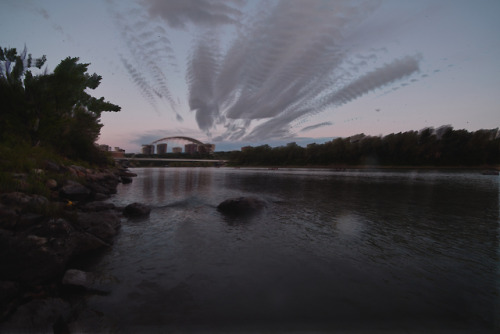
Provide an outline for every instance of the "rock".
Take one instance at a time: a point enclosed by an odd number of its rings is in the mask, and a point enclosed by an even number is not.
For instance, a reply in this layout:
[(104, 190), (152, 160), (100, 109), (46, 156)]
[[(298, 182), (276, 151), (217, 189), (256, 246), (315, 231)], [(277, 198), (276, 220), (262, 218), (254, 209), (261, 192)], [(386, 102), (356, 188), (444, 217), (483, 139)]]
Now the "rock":
[(88, 199), (91, 193), (90, 189), (77, 182), (71, 181), (66, 185), (61, 188), (59, 193), (61, 197), (72, 201), (82, 201)]
[(65, 285), (77, 286), (85, 288), (88, 291), (93, 292), (106, 293), (106, 294), (111, 292), (111, 287), (112, 279), (108, 278), (91, 273), (79, 270), (74, 269), (70, 269), (65, 272), (62, 280), (62, 284)]
[(27, 174), (25, 173), (12, 173), (12, 177), (15, 179), (20, 180), (26, 180), (27, 178)]
[(98, 202), (93, 201), (95, 202), (90, 202), (80, 207), (81, 210), (85, 212), (95, 212), (113, 210), (117, 207), (112, 203)]
[(33, 169), (33, 173), (37, 175), (42, 175), (44, 174), (44, 170), (40, 169)]
[(221, 213), (232, 215), (242, 215), (256, 213), (261, 210), (267, 207), (266, 203), (258, 198), (252, 197), (240, 197), (236, 198), (228, 199), (220, 203), (217, 208)]
[(101, 172), (93, 174), (88, 174), (86, 179), (88, 183), (88, 187), (95, 193), (99, 193), (107, 195), (116, 193), (116, 189), (118, 184), (120, 183), (120, 179), (115, 175), (111, 173), (106, 173)]
[(79, 177), (85, 177), (87, 173), (85, 172), (87, 171), (85, 167), (80, 166), (76, 165), (71, 165), (70, 167), (69, 165), (70, 171), (71, 173)]
[(21, 293), (20, 285), (16, 282), (8, 281), (0, 281), (0, 319), (2, 319), (4, 315), (10, 311), (13, 306), (12, 301), (19, 297)]
[(148, 216), (150, 213), (151, 209), (149, 206), (139, 203), (135, 202), (126, 206), (123, 211), (123, 215), (127, 216), (128, 217), (141, 217)]
[(23, 305), (21, 305), (8, 321), (0, 325), (0, 332), (5, 333), (55, 333), (55, 328), (69, 321), (71, 316), (71, 305), (59, 298), (48, 298), (46, 299), (35, 299)]
[(16, 226), (16, 228), (24, 228), (35, 225), (42, 222), (44, 219), (45, 221), (45, 216), (35, 213), (24, 213), (20, 215), (19, 220)]
[(12, 207), (12, 206), (23, 207), (28, 206), (31, 200), (31, 196), (21, 192), (10, 192), (12, 193), (7, 193), (1, 194), (0, 198), (1, 202), (6, 204)]
[(49, 200), (45, 197), (40, 195), (31, 195), (31, 200), (29, 204), (29, 207), (33, 209), (38, 209), (45, 206), (49, 204)]
[(58, 188), (57, 187), (58, 185), (56, 180), (52, 179), (48, 179), (46, 182), (46, 184), (47, 188), (52, 189)]
[(17, 208), (24, 211), (27, 210), (37, 210), (49, 203), (49, 201), (46, 197), (39, 195), (30, 195), (20, 192), (13, 192), (9, 193), (5, 193), (0, 196), (0, 201), (8, 206), (13, 209)]
[(56, 163), (52, 161), (48, 160), (47, 159), (44, 163), (44, 166), (45, 170), (55, 172), (60, 172), (61, 170), (61, 166)]
[(72, 239), (75, 246), (73, 254), (75, 256), (81, 255), (91, 251), (94, 251), (103, 248), (110, 247), (111, 245), (105, 242), (101, 239), (92, 234), (85, 232), (76, 232), (72, 235)]
[(72, 235), (74, 231), (74, 229), (72, 225), (64, 219), (60, 218), (47, 219), (47, 220), (31, 229), (30, 232), (36, 235), (48, 238), (52, 240), (55, 238), (61, 238), (66, 239)]
[(123, 176), (122, 175), (121, 180), (123, 184), (129, 184), (133, 182), (131, 181), (133, 181), (131, 177), (127, 177)]
[(79, 312), (76, 319), (68, 324), (69, 333), (117, 333), (121, 332), (118, 326), (114, 322), (113, 320), (101, 312), (87, 308), (86, 308), (81, 312)]
[(137, 175), (138, 174), (128, 171), (124, 170), (126, 171), (122, 171), (118, 174), (122, 177), (136, 177)]
[(9, 229), (9, 230), (15, 228), (16, 225), (18, 220), (18, 216), (17, 212), (13, 209), (0, 204), (0, 228)]
[(0, 280), (16, 281), (28, 284), (37, 284), (46, 282), (62, 274), (68, 261), (73, 253), (74, 245), (70, 243), (65, 243), (57, 244), (45, 237), (38, 236), (33, 234), (26, 235), (26, 234), (13, 233), (5, 230), (0, 230)]
[(94, 201), (101, 201), (105, 200), (109, 198), (109, 195), (108, 195), (101, 193), (95, 193), (94, 196)]
[(120, 227), (121, 223), (120, 219), (116, 213), (112, 211), (103, 211), (99, 212), (79, 212), (77, 215), (77, 221), (73, 225), (77, 228), (84, 232), (89, 233), (97, 237), (102, 240), (106, 243), (111, 244), (118, 231)]

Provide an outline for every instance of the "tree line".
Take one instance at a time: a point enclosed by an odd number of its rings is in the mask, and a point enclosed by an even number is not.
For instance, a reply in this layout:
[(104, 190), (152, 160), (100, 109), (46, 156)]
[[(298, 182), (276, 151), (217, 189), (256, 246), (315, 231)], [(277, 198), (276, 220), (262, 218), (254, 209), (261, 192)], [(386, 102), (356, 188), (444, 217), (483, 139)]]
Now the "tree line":
[(273, 148), (268, 145), (243, 148), (241, 152), (232, 152), (229, 157), (233, 164), (245, 166), (344, 166), (366, 165), (375, 166), (491, 166), (500, 164), (500, 133), (498, 128), (489, 130), (480, 130), (473, 132), (465, 130), (455, 130), (450, 126), (445, 126), (438, 128), (426, 128), (422, 130), (395, 133), (384, 136), (368, 136), (361, 134), (345, 138), (337, 138), (323, 144), (310, 144), (305, 148), (300, 146), (293, 142), (283, 146)]
[(95, 98), (88, 94), (87, 90), (93, 90), (99, 86), (102, 76), (87, 73), (89, 64), (79, 62), (79, 58), (68, 57), (60, 62), (50, 74), (46, 69), (40, 74), (32, 74), (36, 67), (41, 70), (46, 61), (46, 57), (34, 58), (27, 52), (26, 47), (19, 54), (15, 48), (0, 48), (0, 100), (2, 104), (0, 111), (0, 144), (9, 146), (29, 145), (49, 148), (64, 156), (72, 159), (96, 162), (102, 161), (104, 157), (94, 144), (99, 136), (102, 125), (100, 121), (101, 113), (105, 111), (120, 111), (120, 107), (101, 98)]

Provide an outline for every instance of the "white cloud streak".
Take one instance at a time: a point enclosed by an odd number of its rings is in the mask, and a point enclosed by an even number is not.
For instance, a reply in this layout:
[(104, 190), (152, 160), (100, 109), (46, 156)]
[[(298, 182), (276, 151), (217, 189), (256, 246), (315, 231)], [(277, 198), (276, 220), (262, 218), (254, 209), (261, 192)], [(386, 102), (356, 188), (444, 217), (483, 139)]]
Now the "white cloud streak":
[[(320, 112), (331, 110), (376, 90), (390, 85), (419, 71), (420, 55), (406, 55), (375, 68), (381, 55), (387, 55), (384, 45), (361, 52), (358, 43), (364, 42), (364, 36), (374, 34), (363, 23), (377, 10), (380, 2), (368, 0), (307, 0), (262, 1), (255, 11), (256, 15), (245, 22), (242, 17), (244, 1), (200, 0), (143, 0), (136, 13), (116, 16), (133, 59), (122, 59), (131, 77), (148, 101), (153, 105), (158, 96), (168, 101), (174, 111), (177, 99), (170, 95), (163, 66), (159, 65), (160, 60), (174, 56), (167, 32), (158, 22), (164, 22), (171, 28), (199, 27), (202, 32), (194, 38), (187, 62), (185, 77), (188, 89), (188, 102), (190, 110), (194, 112), (198, 127), (208, 135), (217, 132), (216, 140), (260, 140), (293, 136), (297, 132), (332, 124), (328, 122), (303, 127), (309, 118)], [(237, 32), (228, 47), (222, 48), (222, 26), (235, 26)]]

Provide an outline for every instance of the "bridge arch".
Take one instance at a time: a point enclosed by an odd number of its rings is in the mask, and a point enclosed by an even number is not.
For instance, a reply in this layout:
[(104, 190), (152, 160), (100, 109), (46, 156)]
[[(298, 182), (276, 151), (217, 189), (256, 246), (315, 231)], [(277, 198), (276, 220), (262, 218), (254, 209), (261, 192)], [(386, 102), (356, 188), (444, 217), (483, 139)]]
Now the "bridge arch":
[(205, 145), (202, 142), (196, 139), (190, 137), (180, 136), (173, 136), (169, 137), (165, 137), (152, 142), (151, 145), (159, 143), (163, 141), (174, 140), (183, 140), (191, 142), (195, 144), (201, 145)]

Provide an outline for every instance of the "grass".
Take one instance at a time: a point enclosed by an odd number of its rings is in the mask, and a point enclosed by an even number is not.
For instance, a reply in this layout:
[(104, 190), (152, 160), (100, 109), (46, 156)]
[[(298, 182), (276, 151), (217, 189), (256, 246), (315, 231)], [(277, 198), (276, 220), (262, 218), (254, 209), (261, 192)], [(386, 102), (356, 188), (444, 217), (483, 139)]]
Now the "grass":
[[(44, 170), (46, 161), (50, 161), (60, 165), (84, 165), (84, 163), (72, 161), (60, 156), (49, 148), (37, 147), (22, 143), (13, 145), (0, 144), (0, 193), (18, 191), (30, 194), (35, 194), (44, 196), (50, 198), (51, 190), (46, 186), (47, 180), (54, 179), (60, 184), (65, 180), (76, 177), (74, 177), (68, 173), (63, 174)], [(89, 168), (88, 163), (84, 167)]]

